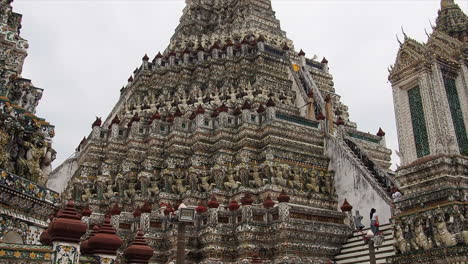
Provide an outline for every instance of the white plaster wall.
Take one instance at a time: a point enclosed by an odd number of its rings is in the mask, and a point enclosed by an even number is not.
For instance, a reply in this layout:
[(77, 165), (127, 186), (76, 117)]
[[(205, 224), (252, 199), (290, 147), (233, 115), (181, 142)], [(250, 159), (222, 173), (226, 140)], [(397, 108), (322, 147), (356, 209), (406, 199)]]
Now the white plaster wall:
[(357, 168), (353, 166), (346, 154), (341, 151), (341, 149), (333, 144), (327, 144), (327, 154), (331, 161), (328, 169), (335, 171), (335, 187), (339, 202), (338, 206), (342, 205), (345, 198), (353, 207), (353, 214), (354, 216), (357, 209), (363, 217), (363, 223), (366, 227), (370, 227), (370, 220), (369, 215), (371, 208), (375, 208), (379, 215), (380, 224), (388, 223), (391, 216), (391, 206), (384, 200), (380, 196), (367, 181)]
[(53, 170), (49, 177), (47, 184), (47, 188), (48, 188), (57, 192), (61, 194), (65, 189), (66, 188), (68, 183), (78, 168), (78, 166), (76, 158), (70, 158), (60, 165), (60, 166)]

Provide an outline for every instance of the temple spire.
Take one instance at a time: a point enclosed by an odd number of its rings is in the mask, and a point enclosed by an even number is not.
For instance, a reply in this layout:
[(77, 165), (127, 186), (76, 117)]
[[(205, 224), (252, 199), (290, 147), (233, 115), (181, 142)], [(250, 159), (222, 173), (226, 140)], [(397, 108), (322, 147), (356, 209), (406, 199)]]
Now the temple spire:
[(468, 42), (468, 18), (466, 15), (455, 2), (454, 0), (441, 0), (441, 9), (436, 20), (436, 24), (435, 31), (443, 32), (463, 42)]
[(452, 5), (455, 5), (454, 0), (441, 0), (441, 9), (447, 8), (448, 7)]
[[(261, 35), (268, 40), (275, 40), (274, 42), (282, 43), (287, 42), (286, 33), (280, 29), (280, 22), (276, 17), (271, 4), (271, 0), (219, 0), (215, 1), (199, 0), (186, 0), (186, 5), (182, 16), (169, 45), (169, 49), (184, 49), (185, 43), (191, 42), (192, 47), (201, 42), (204, 47), (207, 42), (219, 41), (223, 41), (228, 38), (233, 40), (244, 37), (248, 34)], [(213, 43), (208, 44), (213, 46)]]

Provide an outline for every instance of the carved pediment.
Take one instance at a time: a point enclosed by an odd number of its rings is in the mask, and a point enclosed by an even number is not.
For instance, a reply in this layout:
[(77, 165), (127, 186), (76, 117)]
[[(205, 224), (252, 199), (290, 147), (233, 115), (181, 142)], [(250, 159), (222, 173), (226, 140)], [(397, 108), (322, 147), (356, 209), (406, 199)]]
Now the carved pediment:
[(433, 56), (439, 56), (447, 60), (458, 61), (462, 53), (463, 43), (456, 39), (451, 37), (443, 32), (435, 31), (430, 37), (426, 45), (429, 53)]
[(390, 74), (390, 81), (397, 75), (401, 75), (401, 73), (406, 71), (409, 68), (425, 62), (426, 54), (426, 46), (420, 43), (415, 40), (408, 38), (406, 38), (405, 42), (401, 46), (398, 52), (396, 61), (393, 67), (391, 67)]

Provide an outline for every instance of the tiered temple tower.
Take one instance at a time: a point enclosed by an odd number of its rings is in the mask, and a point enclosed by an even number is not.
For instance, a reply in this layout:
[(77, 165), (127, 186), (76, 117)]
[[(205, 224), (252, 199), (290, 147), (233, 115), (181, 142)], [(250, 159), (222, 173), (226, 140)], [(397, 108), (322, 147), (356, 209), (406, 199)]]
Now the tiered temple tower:
[(396, 247), (400, 254), (391, 259), (391, 263), (466, 263), (468, 254), (468, 136), (467, 132), (468, 124), (468, 18), (453, 0), (442, 0), (441, 7), (433, 32), (429, 35), (427, 43), (420, 43), (406, 36), (398, 53), (396, 62), (391, 71), (388, 79), (392, 82), (400, 148), (401, 165), (396, 174), (396, 178), (404, 194), (403, 198), (395, 203), (396, 208), (394, 218)]
[(120, 98), (106, 120), (97, 119), (92, 125), (92, 133), (78, 145), (76, 155), (53, 173), (53, 186), (68, 185), (63, 194), (63, 198), (74, 199), (83, 209), (88, 205), (93, 212), (88, 220), (90, 225), (101, 222), (106, 214), (112, 215), (112, 223), (127, 244), (139, 229), (144, 230), (155, 253), (152, 262), (169, 263), (176, 258), (178, 230), (172, 213), (181, 204), (198, 208), (195, 222), (187, 228), (187, 262), (192, 263), (249, 263), (256, 260), (265, 263), (325, 263), (337, 253), (351, 231), (348, 216), (337, 209), (345, 198), (358, 209), (367, 213), (372, 206), (378, 208), (383, 224), (390, 218), (390, 191), (395, 184), (389, 170), (391, 153), (385, 146), (385, 134), (381, 129), (377, 135), (360, 132), (349, 118), (347, 108), (336, 93), (326, 59), (319, 61), (307, 58), (303, 51), (296, 52), (292, 42), (281, 29), (269, 0), (188, 0), (177, 29), (165, 51), (156, 55), (152, 61), (146, 54), (122, 90)]
[(16, 259), (20, 263), (24, 263), (24, 259), (30, 256), (36, 256), (35, 261), (48, 261), (51, 256), (52, 250), (40, 247), (39, 238), (42, 231), (47, 225), (48, 216), (52, 213), (59, 194), (44, 187), (51, 171), (51, 163), (55, 157), (55, 152), (51, 146), (54, 133), (54, 127), (44, 120), (35, 115), (36, 108), (42, 95), (43, 90), (34, 86), (31, 81), (21, 76), (23, 64), (27, 54), (28, 43), (20, 36), (21, 22), (22, 15), (12, 12), (11, 0), (0, 0), (0, 254), (0, 263), (14, 263)]

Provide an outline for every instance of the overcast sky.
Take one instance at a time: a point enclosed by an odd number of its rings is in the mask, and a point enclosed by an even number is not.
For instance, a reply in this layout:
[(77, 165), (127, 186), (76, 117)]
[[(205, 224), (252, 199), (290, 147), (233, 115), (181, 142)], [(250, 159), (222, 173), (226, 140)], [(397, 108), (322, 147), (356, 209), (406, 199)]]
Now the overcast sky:
[[(37, 112), (57, 127), (53, 147), (59, 152), (54, 168), (72, 154), (82, 138), (90, 133), (92, 123), (96, 116), (107, 117), (118, 98), (120, 89), (136, 67), (141, 64), (141, 59), (146, 52), (151, 58), (166, 47), (181, 16), (185, 1), (181, 0), (114, 0), (14, 0), (14, 11), (23, 14), (22, 36), (30, 41), (29, 55), (24, 66), (23, 77), (31, 79), (35, 86), (46, 89)], [(346, 0), (271, 0), (287, 36), (294, 41), (296, 49), (303, 49), (309, 58), (316, 54), (320, 59), (324, 56), (329, 60), (330, 70), (334, 77), (336, 92), (342, 96), (342, 101), (349, 106), (351, 120), (357, 122), (360, 131), (376, 133), (381, 126), (387, 133), (387, 146), (393, 150), (398, 148), (391, 87), (388, 81), (388, 66), (394, 63), (399, 45), (396, 39), (396, 33), (402, 40), (401, 26), (410, 37), (423, 42), (427, 40), (424, 29), (431, 33), (430, 20), (434, 25), (441, 0), (364, 0), (360, 1)], [(467, 13), (468, 1), (456, 0), (462, 9)], [(399, 163), (394, 154), (394, 162)]]

